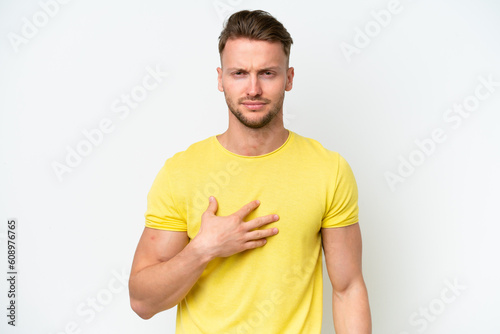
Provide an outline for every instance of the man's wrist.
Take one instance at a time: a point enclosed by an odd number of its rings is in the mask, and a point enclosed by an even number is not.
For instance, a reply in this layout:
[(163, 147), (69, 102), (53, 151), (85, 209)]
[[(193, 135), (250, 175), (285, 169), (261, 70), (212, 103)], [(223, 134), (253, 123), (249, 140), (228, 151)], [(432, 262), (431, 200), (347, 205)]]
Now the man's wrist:
[(192, 251), (194, 256), (199, 259), (202, 263), (203, 264), (207, 264), (216, 257), (213, 253), (213, 251), (207, 247), (203, 241), (197, 235), (196, 237), (192, 239), (186, 247), (189, 247)]

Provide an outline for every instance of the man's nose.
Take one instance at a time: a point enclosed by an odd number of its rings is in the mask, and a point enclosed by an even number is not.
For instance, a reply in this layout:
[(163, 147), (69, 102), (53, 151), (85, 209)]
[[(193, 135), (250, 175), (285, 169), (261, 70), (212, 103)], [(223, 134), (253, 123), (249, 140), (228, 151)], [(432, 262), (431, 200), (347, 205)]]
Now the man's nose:
[(260, 82), (258, 77), (256, 76), (258, 75), (250, 75), (249, 77), (249, 81), (247, 89), (247, 95), (250, 96), (257, 96), (262, 95), (262, 90)]

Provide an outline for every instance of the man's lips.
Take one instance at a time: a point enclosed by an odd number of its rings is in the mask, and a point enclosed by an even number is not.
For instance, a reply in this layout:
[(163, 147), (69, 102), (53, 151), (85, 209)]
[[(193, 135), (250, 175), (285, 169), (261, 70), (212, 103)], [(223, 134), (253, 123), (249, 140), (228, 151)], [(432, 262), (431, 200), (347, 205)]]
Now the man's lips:
[(248, 108), (254, 110), (259, 109), (265, 105), (266, 104), (265, 102), (255, 101), (245, 101), (247, 102), (242, 102), (243, 105)]

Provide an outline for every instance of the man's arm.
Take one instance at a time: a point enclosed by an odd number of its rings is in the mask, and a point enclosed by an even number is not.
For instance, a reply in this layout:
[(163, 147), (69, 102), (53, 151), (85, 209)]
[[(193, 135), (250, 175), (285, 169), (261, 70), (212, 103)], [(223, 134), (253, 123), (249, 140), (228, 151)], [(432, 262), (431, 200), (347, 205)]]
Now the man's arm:
[(322, 228), (322, 239), (326, 262), (327, 269), (333, 290), (332, 303), (334, 326), (337, 334), (371, 334), (371, 317), (367, 292), (362, 273), (362, 266), (361, 262), (362, 248), (361, 235), (359, 225), (360, 224), (356, 223), (348, 226), (335, 228)]
[(157, 313), (175, 306), (191, 288), (202, 273), (208, 262), (205, 255), (194, 245), (188, 245), (189, 239), (186, 232), (166, 231), (145, 227), (135, 253), (129, 283), (130, 300), (132, 309), (143, 319), (148, 319)]
[(218, 205), (215, 197), (202, 215), (200, 229), (196, 237), (190, 242), (186, 232), (165, 231), (156, 229), (145, 228), (136, 250), (129, 280), (129, 288), (131, 307), (142, 319), (148, 319), (157, 313), (175, 306), (183, 299), (199, 278), (210, 261), (217, 257), (226, 257), (246, 250), (264, 246), (267, 238), (278, 233), (277, 228), (254, 230), (262, 226), (278, 220), (274, 215), (258, 217), (247, 222), (242, 221), (248, 214), (259, 206), (258, 201), (252, 201), (230, 216), (216, 216)]

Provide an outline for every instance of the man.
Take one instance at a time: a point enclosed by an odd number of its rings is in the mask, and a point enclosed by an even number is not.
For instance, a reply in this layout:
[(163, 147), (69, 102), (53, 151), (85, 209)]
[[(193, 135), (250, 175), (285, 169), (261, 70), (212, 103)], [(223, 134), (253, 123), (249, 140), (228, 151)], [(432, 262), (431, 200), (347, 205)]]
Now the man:
[(326, 149), (318, 142), (285, 129), (283, 123), (283, 103), (285, 91), (292, 90), (294, 68), (288, 66), (292, 39), (282, 24), (265, 11), (242, 11), (231, 15), (219, 39), (221, 66), (218, 71), (218, 89), (224, 93), (229, 110), (229, 125), (227, 131), (194, 144), (168, 159), (158, 174), (149, 193), (145, 228), (138, 245), (132, 266), (129, 284), (131, 307), (141, 318), (148, 319), (157, 313), (178, 305), (176, 333), (268, 333), (315, 334), (321, 332), (322, 310), (322, 245), (333, 290), (333, 315), (336, 333), (372, 333), (368, 299), (361, 268), (361, 240), (358, 222), (357, 186), (349, 164), (337, 153)]

